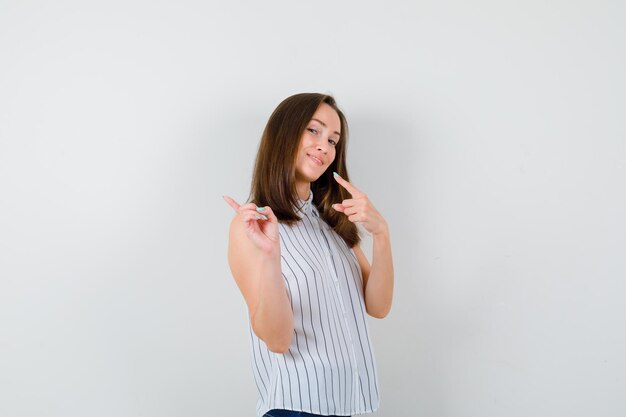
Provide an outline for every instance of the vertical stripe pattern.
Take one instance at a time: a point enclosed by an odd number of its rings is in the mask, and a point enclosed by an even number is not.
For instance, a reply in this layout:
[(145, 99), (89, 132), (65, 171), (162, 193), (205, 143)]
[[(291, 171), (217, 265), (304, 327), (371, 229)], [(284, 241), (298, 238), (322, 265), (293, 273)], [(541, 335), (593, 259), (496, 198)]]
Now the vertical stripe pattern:
[(312, 192), (307, 201), (301, 201), (300, 221), (291, 226), (279, 223), (282, 273), (294, 316), (294, 333), (289, 351), (283, 354), (271, 352), (250, 328), (252, 368), (258, 392), (257, 416), (261, 417), (270, 409), (286, 409), (324, 415), (352, 415), (376, 411), (379, 404), (379, 392), (375, 359), (367, 325), (361, 271), (353, 250), (322, 219), (313, 203)]

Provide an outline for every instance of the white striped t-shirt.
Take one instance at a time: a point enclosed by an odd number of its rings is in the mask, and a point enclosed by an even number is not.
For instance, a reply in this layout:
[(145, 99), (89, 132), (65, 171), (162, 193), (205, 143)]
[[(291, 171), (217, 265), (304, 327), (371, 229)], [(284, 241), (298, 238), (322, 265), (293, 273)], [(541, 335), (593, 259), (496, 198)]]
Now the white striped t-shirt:
[(259, 397), (256, 408), (257, 416), (261, 417), (270, 409), (286, 409), (324, 415), (351, 415), (372, 412), (379, 407), (379, 393), (375, 358), (369, 335), (365, 307), (361, 271), (354, 252), (337, 233), (332, 230), (320, 216), (312, 200), (312, 191), (307, 201), (301, 200), (300, 219), (293, 227), (279, 222), (282, 273), (290, 299), (294, 317), (294, 335), (288, 352), (281, 354), (269, 351), (264, 342), (255, 335), (250, 325), (252, 366)]

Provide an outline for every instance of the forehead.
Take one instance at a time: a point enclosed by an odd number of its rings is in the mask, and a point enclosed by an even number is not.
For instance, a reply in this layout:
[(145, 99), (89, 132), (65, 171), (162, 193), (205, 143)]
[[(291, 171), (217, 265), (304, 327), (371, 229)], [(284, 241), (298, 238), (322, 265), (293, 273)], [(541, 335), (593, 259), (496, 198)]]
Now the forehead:
[(312, 118), (317, 119), (323, 122), (327, 126), (330, 131), (335, 131), (340, 132), (341, 124), (339, 116), (335, 110), (329, 105), (323, 102), (317, 109)]

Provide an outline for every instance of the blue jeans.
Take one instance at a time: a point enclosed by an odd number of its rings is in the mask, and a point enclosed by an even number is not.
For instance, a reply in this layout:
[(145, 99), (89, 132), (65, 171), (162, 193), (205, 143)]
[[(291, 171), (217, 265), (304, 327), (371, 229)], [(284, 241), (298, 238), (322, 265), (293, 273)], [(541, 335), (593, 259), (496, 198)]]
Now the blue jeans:
[(341, 416), (325, 416), (298, 411), (286, 410), (275, 409), (267, 412), (263, 417), (343, 417)]

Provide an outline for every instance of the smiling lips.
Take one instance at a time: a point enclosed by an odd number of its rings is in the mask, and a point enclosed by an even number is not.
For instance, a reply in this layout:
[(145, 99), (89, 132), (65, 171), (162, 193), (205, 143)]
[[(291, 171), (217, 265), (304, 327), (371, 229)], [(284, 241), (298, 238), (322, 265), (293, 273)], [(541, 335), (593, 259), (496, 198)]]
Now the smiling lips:
[(318, 158), (314, 156), (307, 154), (307, 156), (313, 160), (317, 165), (322, 166), (324, 163)]

